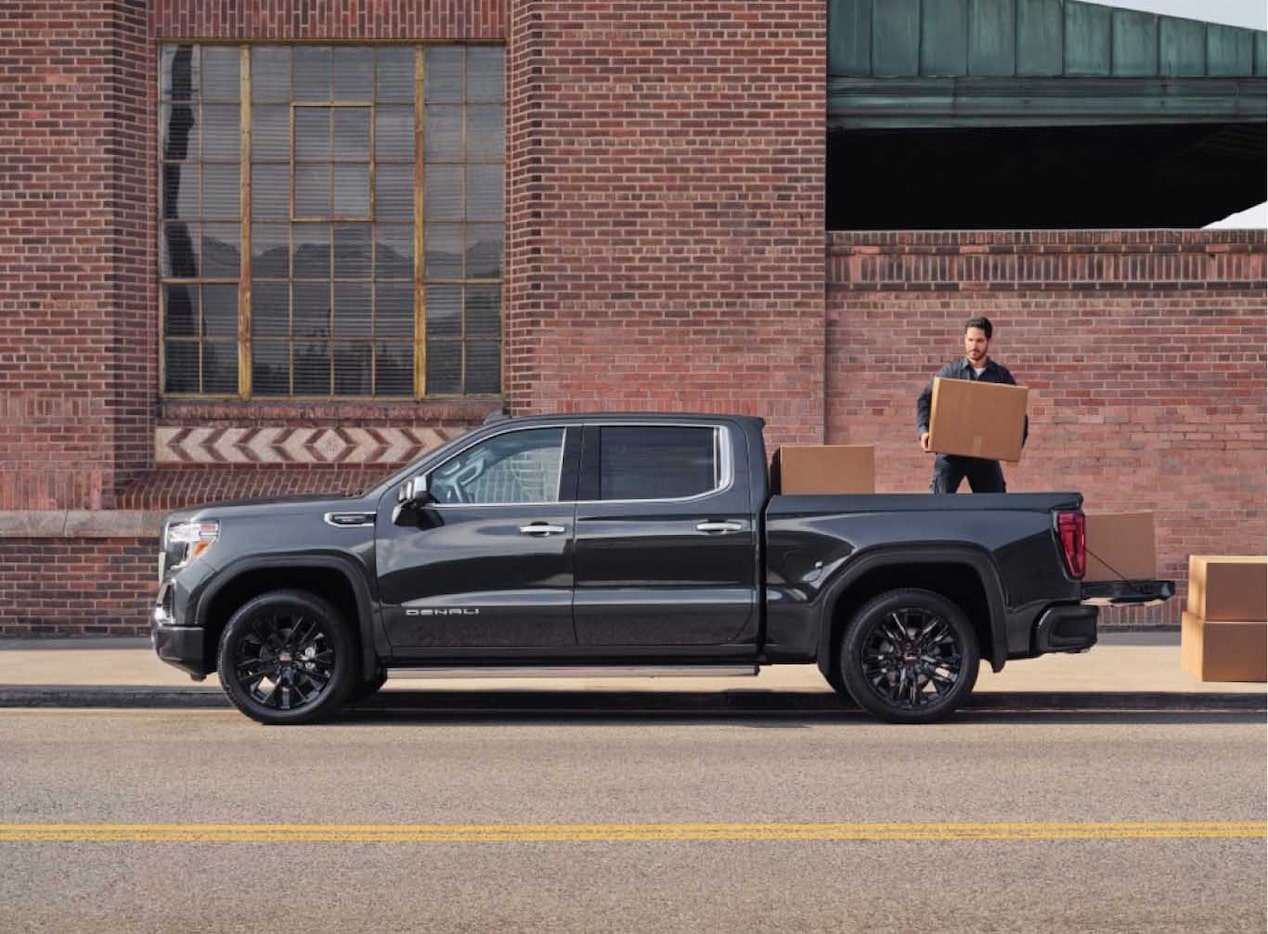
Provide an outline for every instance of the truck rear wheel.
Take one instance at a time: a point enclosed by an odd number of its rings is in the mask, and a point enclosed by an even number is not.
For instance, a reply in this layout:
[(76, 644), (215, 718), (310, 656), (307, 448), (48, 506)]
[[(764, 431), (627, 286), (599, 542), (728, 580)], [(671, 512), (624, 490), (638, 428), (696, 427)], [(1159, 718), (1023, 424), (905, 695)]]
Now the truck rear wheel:
[(938, 593), (916, 589), (903, 589), (881, 594), (863, 606), (846, 628), (840, 650), (840, 674), (849, 693), (859, 705), (884, 721), (904, 723), (935, 722), (952, 714), (974, 688), (980, 663), (980, 651), (976, 634), (961, 608)]
[(356, 680), (356, 646), (338, 609), (316, 595), (294, 589), (265, 593), (250, 600), (232, 614), (219, 643), (218, 667), (221, 683), (232, 703), (248, 716), (264, 724), (290, 724), (314, 722), (332, 715), (344, 702)]

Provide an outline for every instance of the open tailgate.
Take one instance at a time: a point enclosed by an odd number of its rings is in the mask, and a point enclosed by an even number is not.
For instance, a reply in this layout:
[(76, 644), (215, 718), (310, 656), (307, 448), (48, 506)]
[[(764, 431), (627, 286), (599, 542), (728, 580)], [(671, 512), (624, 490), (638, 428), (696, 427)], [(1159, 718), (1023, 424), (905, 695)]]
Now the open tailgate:
[(1137, 605), (1144, 606), (1157, 605), (1172, 597), (1175, 591), (1175, 582), (1168, 580), (1122, 580), (1086, 582), (1082, 584), (1082, 603), (1086, 605), (1103, 606)]

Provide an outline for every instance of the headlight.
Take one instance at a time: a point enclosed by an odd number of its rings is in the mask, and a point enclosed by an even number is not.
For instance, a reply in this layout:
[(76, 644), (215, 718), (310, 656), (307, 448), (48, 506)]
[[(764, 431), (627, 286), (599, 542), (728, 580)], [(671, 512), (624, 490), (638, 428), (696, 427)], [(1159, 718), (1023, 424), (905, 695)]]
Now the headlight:
[(182, 522), (167, 527), (165, 550), (174, 550), (178, 559), (174, 565), (173, 569), (183, 567), (199, 557), (218, 540), (220, 528), (219, 521), (204, 521), (200, 522)]

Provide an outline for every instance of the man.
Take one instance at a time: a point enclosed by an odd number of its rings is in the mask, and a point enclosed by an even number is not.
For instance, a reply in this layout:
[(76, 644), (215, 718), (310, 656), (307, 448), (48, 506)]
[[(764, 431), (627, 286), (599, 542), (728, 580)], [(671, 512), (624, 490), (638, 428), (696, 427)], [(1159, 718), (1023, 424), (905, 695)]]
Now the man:
[[(989, 347), (993, 332), (992, 323), (985, 317), (973, 317), (966, 323), (964, 334), (965, 356), (942, 367), (935, 377), (972, 380), (1015, 385), (1016, 381), (1007, 369), (989, 357)], [(1003, 493), (1007, 490), (1002, 469), (998, 460), (939, 454), (934, 464), (931, 491), (937, 494), (954, 494), (966, 476), (974, 493)], [(929, 452), (929, 424), (933, 383), (932, 379), (917, 399), (917, 430), (922, 450)], [(1023, 441), (1028, 431), (1028, 418)]]

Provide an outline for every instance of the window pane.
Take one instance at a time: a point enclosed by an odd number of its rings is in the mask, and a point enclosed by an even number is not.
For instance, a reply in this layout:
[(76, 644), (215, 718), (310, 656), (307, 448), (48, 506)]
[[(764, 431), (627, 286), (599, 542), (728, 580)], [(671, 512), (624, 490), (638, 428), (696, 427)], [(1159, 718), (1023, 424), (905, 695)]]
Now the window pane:
[(288, 46), (256, 46), (251, 49), (251, 80), (253, 101), (290, 101), (291, 48)]
[(492, 503), (523, 503), (552, 502), (557, 500), (561, 466), (564, 431), (561, 427), (506, 432), (475, 445), (436, 468), (429, 476), (429, 489), (439, 502)]
[(237, 46), (202, 46), (201, 51), (201, 67), (202, 95), (203, 100), (235, 101), (239, 100), (240, 52)]
[(497, 286), (471, 286), (466, 289), (465, 332), (468, 336), (501, 336), (501, 288)]
[(428, 220), (463, 220), (463, 185), (464, 173), (462, 164), (439, 164), (428, 167), (424, 177), (424, 217)]
[(203, 383), (202, 392), (210, 394), (238, 394), (238, 350), (236, 342), (208, 342), (203, 345)]
[(165, 296), (164, 311), (165, 316), (164, 327), (165, 334), (170, 337), (191, 337), (197, 334), (196, 286), (168, 285), (164, 287)]
[(425, 263), (425, 278), (462, 278), (463, 242), (463, 229), (461, 224), (427, 224), (424, 231)]
[(715, 476), (713, 429), (704, 427), (631, 427), (602, 427), (600, 445), (600, 499), (608, 500), (677, 498), (702, 494), (714, 488)]
[(500, 392), (501, 362), (501, 347), (498, 341), (471, 341), (466, 344), (465, 392), (471, 394), (495, 394)]
[(334, 158), (339, 160), (368, 161), (370, 157), (370, 109), (358, 107), (341, 107), (334, 110)]
[(165, 374), (164, 391), (176, 393), (191, 393), (199, 391), (199, 348), (196, 342), (167, 341), (165, 345), (165, 355), (164, 368)]
[(179, 161), (198, 158), (198, 134), (196, 124), (195, 107), (187, 103), (167, 103), (160, 107), (160, 124), (162, 159), (170, 161)]
[(205, 104), (202, 109), (203, 123), (202, 150), (205, 159), (240, 161), (240, 110), (236, 104)]
[(293, 253), (293, 274), (295, 278), (306, 278), (329, 279), (331, 272), (330, 257), (331, 229), (329, 224), (295, 224), (292, 231)]
[(289, 314), (289, 285), (285, 282), (274, 282), (252, 281), (251, 307), (252, 335), (254, 341), (260, 337), (287, 337), (290, 331)]
[(334, 167), (334, 215), (338, 217), (370, 217), (369, 179), (369, 164), (342, 164), (336, 163)]
[(330, 217), (332, 212), (331, 185), (331, 166), (327, 163), (304, 163), (295, 166), (295, 217)]
[(290, 266), (289, 227), (285, 225), (253, 223), (251, 228), (252, 272), (254, 277), (273, 279), (284, 279), (290, 276)]
[(380, 218), (412, 219), (414, 214), (413, 182), (414, 170), (413, 165), (385, 165), (381, 164), (376, 166), (375, 190), (375, 217)]
[(414, 96), (414, 48), (406, 46), (379, 46), (377, 50), (377, 99), (383, 101), (412, 101)]
[(284, 396), (290, 394), (289, 370), (289, 345), (285, 343), (257, 342), (252, 344), (252, 386), (254, 395), (267, 396)]
[(251, 169), (251, 206), (253, 218), (287, 220), (290, 216), (290, 166), (269, 164), (267, 165), (253, 165)]
[(381, 337), (388, 335), (397, 336), (407, 341), (412, 341), (414, 333), (414, 296), (412, 283), (404, 282), (377, 282), (375, 288), (376, 334)]
[(341, 343), (334, 346), (334, 364), (335, 394), (344, 396), (357, 395), (366, 396), (372, 394), (372, 345), (368, 342)]
[(375, 226), (375, 277), (379, 279), (402, 278), (413, 278), (413, 230), (411, 226), (392, 224), (380, 224)]
[(299, 45), (293, 49), (293, 85), (294, 101), (329, 101), (331, 97), (331, 48), (325, 47)]
[(466, 217), (473, 220), (502, 221), (504, 214), (503, 167), (500, 163), (493, 165), (467, 165), (465, 169), (467, 181)]
[(400, 342), (381, 342), (376, 345), (375, 378), (375, 392), (379, 395), (412, 396), (413, 392), (413, 343), (402, 341)]
[(331, 333), (330, 311), (331, 305), (331, 283), (327, 281), (296, 281), (293, 286), (292, 331), (293, 338), (328, 338)]
[(503, 160), (505, 156), (503, 109), (501, 105), (474, 105), (467, 108), (467, 158), (474, 161)]
[(203, 276), (210, 278), (235, 278), (239, 275), (240, 263), (240, 228), (239, 224), (208, 223), (203, 226)]
[(160, 56), (160, 95), (165, 100), (190, 100), (197, 88), (198, 48), (189, 44), (179, 46), (163, 46)]
[(431, 337), (460, 337), (462, 333), (462, 290), (461, 286), (428, 286), (425, 291), (427, 334)]
[(414, 154), (414, 136), (415, 122), (413, 107), (381, 106), (375, 109), (375, 156), (378, 161), (412, 161)]
[(203, 336), (236, 338), (238, 331), (238, 286), (226, 284), (210, 284), (202, 286), (202, 308)]
[(424, 71), (425, 101), (430, 103), (439, 101), (456, 102), (462, 100), (463, 48), (456, 46), (426, 48)]
[(455, 340), (444, 341), (428, 339), (427, 344), (426, 371), (426, 391), (427, 395), (440, 394), (458, 394), (461, 390), (461, 343)]
[(240, 216), (241, 206), (241, 194), (239, 168), (238, 164), (220, 163), (206, 163), (203, 172), (203, 212), (205, 217), (236, 218)]
[(309, 395), (326, 396), (332, 393), (332, 370), (330, 356), (330, 345), (324, 341), (296, 345), (294, 355), (294, 391), (296, 395)]
[(471, 101), (502, 101), (504, 97), (504, 54), (502, 48), (473, 46), (467, 49), (466, 98)]
[(334, 286), (334, 336), (340, 338), (373, 337), (373, 321), (371, 299), (371, 286), (369, 282), (336, 282)]
[(374, 51), (372, 47), (348, 47), (335, 47), (334, 54), (334, 74), (335, 98), (342, 100), (369, 100), (373, 97), (374, 79)]
[(454, 105), (430, 105), (425, 108), (424, 119), (424, 147), (426, 160), (459, 161), (462, 157), (462, 107)]
[(339, 224), (334, 227), (334, 277), (339, 278), (351, 278), (366, 279), (370, 278), (372, 269), (371, 239), (371, 227), (367, 224)]
[(251, 157), (253, 161), (277, 160), (282, 161), (289, 161), (291, 156), (290, 131), (290, 107), (284, 105), (262, 104), (253, 106), (251, 112), (252, 129), (251, 146)]
[(295, 155), (296, 160), (326, 160), (330, 158), (331, 150), (331, 108), (323, 107), (296, 107), (294, 111)]
[(188, 163), (165, 163), (162, 168), (163, 178), (163, 214), (164, 218), (193, 220), (199, 217), (199, 164)]
[(503, 229), (501, 225), (483, 224), (469, 224), (466, 228), (466, 274), (468, 278), (496, 278), (501, 276), (502, 268)]
[(161, 267), (162, 275), (166, 278), (197, 278), (201, 269), (201, 257), (198, 251), (199, 243), (200, 225), (180, 222), (163, 224), (162, 262)]

